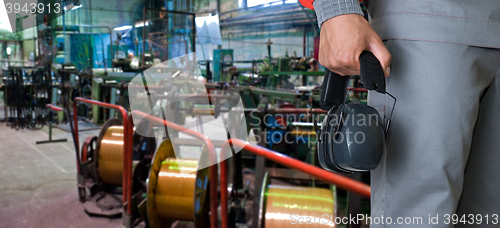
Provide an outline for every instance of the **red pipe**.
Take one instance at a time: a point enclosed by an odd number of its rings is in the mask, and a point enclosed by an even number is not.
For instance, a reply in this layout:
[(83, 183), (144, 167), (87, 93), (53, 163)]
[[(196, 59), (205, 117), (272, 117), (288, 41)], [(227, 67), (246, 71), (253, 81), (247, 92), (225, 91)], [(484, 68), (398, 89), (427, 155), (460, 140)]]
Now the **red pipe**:
[(327, 111), (320, 109), (312, 109), (302, 108), (285, 108), (279, 109), (281, 108), (276, 108), (274, 109), (269, 109), (268, 112), (272, 114), (327, 114), (328, 111)]
[[(63, 110), (63, 108), (49, 104), (47, 104), (46, 107), (54, 111), (62, 112)], [(79, 153), (75, 154), (78, 156), (76, 156), (77, 162), (76, 160), (77, 168), (77, 172), (80, 174), (82, 174), (82, 171), (80, 165), (81, 161), (79, 157), (78, 158)], [(76, 137), (78, 137), (77, 135)]]
[(347, 90), (350, 91), (366, 92), (368, 92), (368, 90), (364, 88), (350, 87), (348, 87)]
[[(127, 214), (131, 216), (131, 201), (132, 185), (131, 181), (132, 173), (132, 151), (133, 143), (131, 138), (132, 134), (132, 123), (129, 119), (128, 113), (126, 109), (121, 106), (88, 99), (76, 97), (73, 103), (73, 117), (75, 133), (75, 142), (79, 146), (78, 122), (77, 111), (77, 105), (79, 102), (84, 103), (95, 105), (106, 108), (118, 110), (122, 115), (124, 130), (124, 151), (123, 182), (122, 186), (123, 190), (123, 204), (127, 203)], [(77, 146), (77, 154), (79, 154), (79, 149)]]
[[(49, 104), (47, 104), (46, 107), (54, 111), (61, 112), (63, 111), (63, 108)], [(79, 153), (78, 152), (76, 157), (77, 161), (76, 160), (77, 167), (77, 172), (81, 174), (82, 172), (80, 165), (80, 158), (78, 156)], [(78, 137), (78, 135), (75, 136)]]
[[(218, 205), (217, 200), (218, 199), (217, 194), (218, 173), (215, 148), (213, 144), (210, 139), (206, 136), (200, 133), (195, 131), (176, 124), (162, 119), (145, 113), (140, 111), (133, 111), (131, 116), (136, 115), (145, 118), (153, 122), (167, 126), (175, 130), (180, 131), (184, 134), (186, 134), (198, 139), (202, 140), (205, 144), (207, 148), (209, 154), (209, 158), (212, 164), (209, 168), (210, 184), (210, 223), (211, 228), (218, 228), (218, 220), (217, 209)], [(227, 218), (223, 218), (227, 220)]]
[[(327, 114), (328, 111), (327, 111), (320, 109), (315, 109), (297, 108), (276, 108), (272, 109), (269, 109), (268, 112), (272, 114)], [(367, 92), (368, 90), (364, 88), (348, 87), (347, 89), (348, 91), (363, 92)]]
[(128, 86), (124, 86), (124, 88), (140, 89), (153, 90), (158, 90), (165, 89), (165, 87), (161, 86), (140, 86), (130, 85), (126, 85)]
[(227, 144), (227, 142), (223, 145), (222, 150), (220, 156), (221, 161), (220, 162), (220, 170), (221, 174), (220, 179), (221, 190), (220, 188), (221, 194), (221, 198), (220, 202), (221, 206), (221, 228), (228, 228), (228, 207), (227, 209), (228, 201), (228, 195), (227, 190), (228, 192), (227, 174), (225, 157), (223, 157), (225, 145)]
[(230, 95), (218, 94), (214, 94), (208, 93), (206, 94), (184, 94), (175, 96), (175, 97), (182, 98), (218, 98), (240, 98), (235, 95)]
[(337, 174), (333, 173), (284, 155), (259, 146), (253, 145), (248, 142), (237, 139), (230, 139), (223, 144), (221, 151), (221, 160), (220, 164), (221, 170), (221, 218), (222, 228), (227, 228), (228, 225), (227, 214), (228, 197), (227, 192), (227, 175), (225, 167), (225, 161), (221, 161), (229, 148), (230, 143), (233, 147), (235, 145), (242, 148), (246, 151), (265, 157), (265, 158), (281, 164), (290, 168), (298, 170), (335, 185), (346, 190), (354, 192), (370, 199), (371, 193), (370, 186)]
[(46, 107), (52, 109), (50, 110), (59, 111), (57, 112), (63, 111), (63, 108), (49, 104), (47, 104)]
[(303, 35), (303, 57), (304, 57), (308, 56), (306, 54), (306, 35), (307, 27), (305, 26), (302, 27), (304, 28)]

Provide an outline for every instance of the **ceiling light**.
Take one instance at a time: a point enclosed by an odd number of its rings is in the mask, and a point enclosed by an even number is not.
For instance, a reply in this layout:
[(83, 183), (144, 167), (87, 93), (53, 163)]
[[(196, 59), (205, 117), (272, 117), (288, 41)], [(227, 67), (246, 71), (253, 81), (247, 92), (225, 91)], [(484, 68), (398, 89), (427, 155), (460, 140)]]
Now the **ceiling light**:
[(141, 27), (147, 26), (151, 24), (152, 24), (150, 20), (148, 20), (144, 23), (145, 22), (141, 21), (135, 23), (135, 27), (138, 27), (136, 28)]
[(71, 4), (65, 5), (64, 8), (65, 11), (69, 11), (78, 9), (82, 7), (82, 4), (74, 5), (72, 2)]
[(113, 29), (116, 31), (122, 31), (131, 29), (133, 27), (130, 25), (123, 25), (125, 26), (120, 26)]

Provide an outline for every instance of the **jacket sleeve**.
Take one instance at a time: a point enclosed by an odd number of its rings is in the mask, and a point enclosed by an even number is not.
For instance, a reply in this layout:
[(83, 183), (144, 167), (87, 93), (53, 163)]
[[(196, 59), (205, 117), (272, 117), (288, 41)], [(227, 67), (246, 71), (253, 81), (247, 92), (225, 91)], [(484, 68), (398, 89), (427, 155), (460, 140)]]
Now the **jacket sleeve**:
[(329, 19), (340, 15), (349, 14), (355, 14), (364, 15), (360, 5), (360, 0), (299, 0), (301, 4), (305, 7), (315, 10), (319, 27), (321, 28), (322, 23)]

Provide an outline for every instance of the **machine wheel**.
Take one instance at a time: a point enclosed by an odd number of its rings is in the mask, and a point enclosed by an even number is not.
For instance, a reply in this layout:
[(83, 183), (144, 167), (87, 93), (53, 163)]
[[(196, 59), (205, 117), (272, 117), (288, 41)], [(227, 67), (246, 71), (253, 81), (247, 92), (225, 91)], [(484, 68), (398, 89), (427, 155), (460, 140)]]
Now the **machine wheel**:
[(97, 143), (97, 136), (90, 136), (86, 138), (82, 146), (81, 160), (82, 164), (83, 163), (87, 161), (92, 160), (94, 159), (94, 155), (96, 151)]

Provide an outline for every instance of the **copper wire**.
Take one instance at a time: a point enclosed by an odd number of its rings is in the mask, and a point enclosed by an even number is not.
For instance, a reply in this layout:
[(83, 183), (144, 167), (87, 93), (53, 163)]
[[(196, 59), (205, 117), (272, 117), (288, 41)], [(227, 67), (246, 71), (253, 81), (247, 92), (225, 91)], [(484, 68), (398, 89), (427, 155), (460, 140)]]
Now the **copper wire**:
[(156, 189), (156, 196), (155, 198), (158, 215), (163, 218), (188, 221), (193, 221), (194, 215), (194, 198), (196, 175), (198, 164), (198, 160), (188, 159), (184, 159), (168, 158), (162, 162), (158, 178)]
[(334, 220), (330, 219), (330, 216), (334, 216), (334, 208), (335, 204), (332, 192), (328, 189), (307, 187), (281, 186), (277, 185), (269, 185), (265, 195), (266, 195), (265, 218), (265, 227), (268, 228), (302, 227), (306, 228), (317, 227), (335, 227)]
[(100, 177), (103, 183), (118, 186), (122, 185), (123, 173), (123, 154), (124, 134), (124, 130), (123, 126), (110, 126), (106, 131), (102, 138), (98, 155), (98, 165)]

